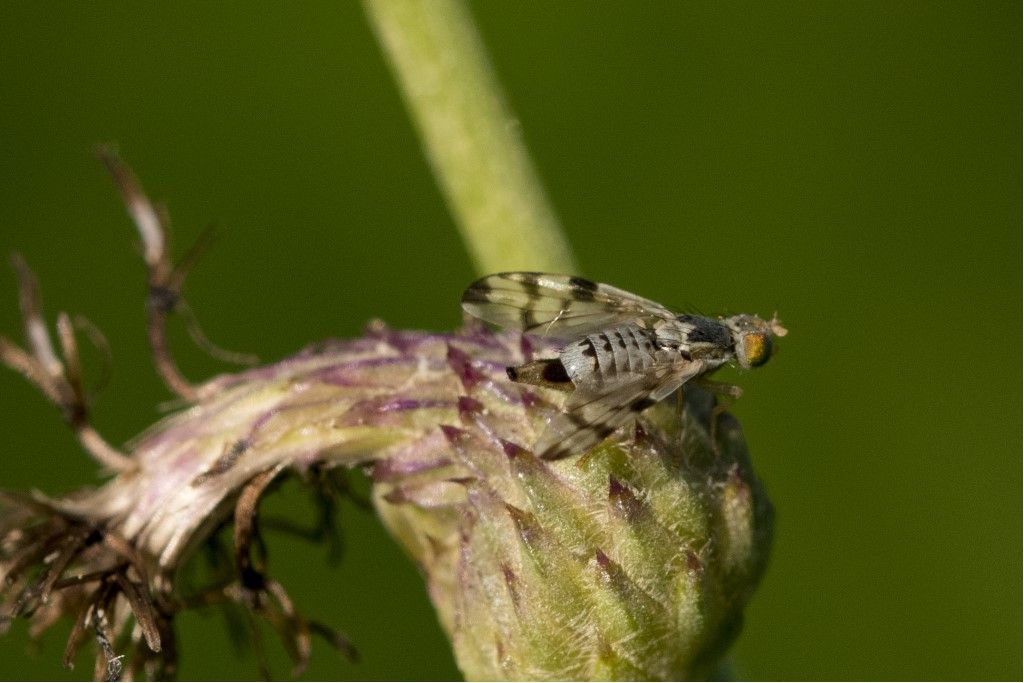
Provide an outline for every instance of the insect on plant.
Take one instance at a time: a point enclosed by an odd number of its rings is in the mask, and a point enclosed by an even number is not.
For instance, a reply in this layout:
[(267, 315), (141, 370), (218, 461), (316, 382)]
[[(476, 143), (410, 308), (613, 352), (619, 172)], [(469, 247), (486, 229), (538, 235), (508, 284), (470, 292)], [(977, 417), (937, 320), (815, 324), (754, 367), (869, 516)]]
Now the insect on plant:
[(762, 365), (772, 356), (773, 339), (788, 333), (776, 318), (769, 320), (746, 314), (720, 318), (675, 313), (655, 302), (609, 285), (596, 283), (580, 277), (528, 272), (510, 272), (489, 275), (471, 284), (462, 296), (463, 307), (470, 315), (501, 327), (570, 341), (555, 358), (537, 360), (507, 368), (509, 378), (515, 382), (571, 391), (562, 412), (553, 417), (533, 448), (543, 459), (559, 459), (591, 448), (642, 411), (669, 396), (693, 379), (717, 393), (736, 398), (742, 393), (739, 387), (707, 380), (709, 374), (733, 360), (745, 369)]

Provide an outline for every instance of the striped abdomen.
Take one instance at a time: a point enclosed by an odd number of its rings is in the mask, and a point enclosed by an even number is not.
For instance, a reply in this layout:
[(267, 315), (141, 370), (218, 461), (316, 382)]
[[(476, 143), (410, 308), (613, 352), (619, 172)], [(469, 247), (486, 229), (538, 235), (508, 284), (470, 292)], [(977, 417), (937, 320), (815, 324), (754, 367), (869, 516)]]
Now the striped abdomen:
[(611, 381), (624, 374), (643, 374), (650, 370), (662, 355), (671, 352), (658, 348), (655, 332), (633, 325), (623, 325), (589, 335), (563, 349), (559, 357), (568, 375), (577, 386), (581, 383), (603, 383)]

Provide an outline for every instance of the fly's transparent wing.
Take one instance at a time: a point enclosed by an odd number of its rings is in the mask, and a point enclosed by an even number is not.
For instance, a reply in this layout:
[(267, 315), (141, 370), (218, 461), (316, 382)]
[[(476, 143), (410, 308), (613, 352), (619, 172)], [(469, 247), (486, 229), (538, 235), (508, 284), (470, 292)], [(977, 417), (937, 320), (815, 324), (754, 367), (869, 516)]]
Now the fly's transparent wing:
[(623, 323), (637, 323), (647, 328), (660, 320), (673, 320), (675, 315), (660, 304), (614, 287), (573, 276), (525, 272), (509, 272), (486, 276), (470, 285), (462, 296), (463, 309), (472, 316), (507, 329), (567, 339), (576, 338)]
[(543, 459), (558, 459), (588, 450), (647, 408), (660, 401), (690, 379), (702, 373), (706, 368), (703, 362), (680, 359), (654, 368), (647, 372), (621, 375), (611, 384), (578, 386), (568, 399), (563, 412), (554, 416), (534, 446), (534, 452)]

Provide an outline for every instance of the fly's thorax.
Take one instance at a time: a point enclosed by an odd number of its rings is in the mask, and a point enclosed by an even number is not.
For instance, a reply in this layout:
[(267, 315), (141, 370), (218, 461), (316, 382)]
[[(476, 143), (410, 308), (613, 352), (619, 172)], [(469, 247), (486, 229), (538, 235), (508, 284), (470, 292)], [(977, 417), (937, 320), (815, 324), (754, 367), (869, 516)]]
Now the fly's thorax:
[(689, 359), (724, 362), (733, 356), (733, 338), (730, 330), (721, 320), (697, 315), (685, 314), (679, 316), (673, 321), (666, 323), (664, 334), (659, 329), (659, 339), (676, 341), (675, 345), (683, 356)]

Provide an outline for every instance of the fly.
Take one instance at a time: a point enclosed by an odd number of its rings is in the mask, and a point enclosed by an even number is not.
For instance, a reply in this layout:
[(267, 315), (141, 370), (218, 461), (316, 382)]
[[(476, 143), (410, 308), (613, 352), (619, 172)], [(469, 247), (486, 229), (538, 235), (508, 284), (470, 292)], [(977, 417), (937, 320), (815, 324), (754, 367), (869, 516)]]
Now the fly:
[[(556, 358), (537, 360), (506, 369), (512, 381), (571, 391), (562, 412), (554, 417), (533, 448), (542, 459), (557, 459), (590, 449), (640, 412), (666, 398), (690, 380), (700, 378), (733, 361), (745, 369), (762, 365), (772, 356), (773, 338), (786, 335), (786, 330), (774, 317), (770, 320), (745, 314), (719, 318), (675, 313), (660, 304), (614, 287), (573, 276), (525, 272), (508, 272), (486, 276), (471, 284), (462, 295), (462, 306), (468, 314), (500, 327), (567, 341)], [(737, 396), (739, 388), (719, 385)]]

